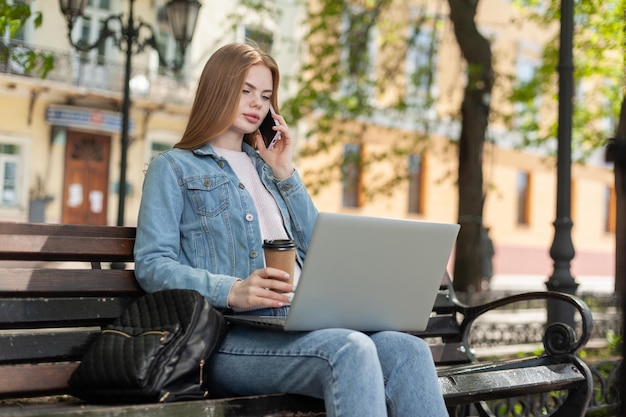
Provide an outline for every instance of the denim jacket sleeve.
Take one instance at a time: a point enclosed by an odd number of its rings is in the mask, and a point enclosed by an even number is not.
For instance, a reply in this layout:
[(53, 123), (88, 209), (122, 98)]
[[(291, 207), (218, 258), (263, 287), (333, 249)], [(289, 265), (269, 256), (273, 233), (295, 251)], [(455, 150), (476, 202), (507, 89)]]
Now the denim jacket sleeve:
[(136, 278), (144, 290), (152, 292), (165, 289), (178, 288), (193, 289), (202, 294), (215, 308), (226, 308), (228, 294), (237, 277), (224, 274), (212, 274), (208, 270), (194, 267), (181, 258), (181, 237), (184, 232), (184, 210), (187, 203), (184, 188), (171, 161), (160, 155), (153, 160), (148, 169), (144, 180), (142, 197), (139, 211), (136, 241), (134, 250)]

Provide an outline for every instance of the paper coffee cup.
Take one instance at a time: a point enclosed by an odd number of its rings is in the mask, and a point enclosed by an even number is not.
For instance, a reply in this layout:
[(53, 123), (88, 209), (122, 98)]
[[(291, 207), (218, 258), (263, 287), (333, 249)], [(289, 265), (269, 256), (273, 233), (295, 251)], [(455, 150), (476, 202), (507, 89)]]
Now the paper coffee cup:
[(296, 255), (296, 246), (294, 241), (289, 239), (279, 239), (277, 240), (264, 240), (263, 245), (266, 266), (276, 268), (284, 271), (288, 273), (290, 277), (287, 282), (293, 285), (294, 270)]

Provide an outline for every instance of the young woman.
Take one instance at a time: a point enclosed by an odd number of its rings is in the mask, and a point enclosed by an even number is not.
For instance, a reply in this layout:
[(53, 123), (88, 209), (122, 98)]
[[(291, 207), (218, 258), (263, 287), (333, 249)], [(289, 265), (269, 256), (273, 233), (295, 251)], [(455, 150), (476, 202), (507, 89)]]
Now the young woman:
[[(216, 308), (230, 308), (242, 314), (286, 315), (301, 269), (297, 266), (294, 275), (294, 286), (287, 283), (288, 276), (284, 271), (264, 266), (262, 243), (264, 239), (292, 239), (296, 241), (298, 265), (304, 262), (317, 211), (292, 163), (294, 142), (285, 120), (279, 115), (271, 116), (280, 123), (274, 129), (280, 132), (280, 141), (269, 151), (257, 131), (272, 105), (278, 111), (279, 70), (274, 60), (256, 47), (244, 44), (229, 44), (216, 51), (208, 61), (201, 76), (187, 127), (180, 142), (154, 159), (147, 170), (139, 213), (135, 253), (137, 279), (146, 291), (155, 291), (170, 288), (197, 289)], [(369, 416), (441, 417), (447, 415), (429, 348), (421, 339), (399, 332), (381, 332), (367, 334), (347, 329), (326, 329), (309, 332), (276, 332), (243, 326), (233, 326), (205, 368), (211, 389), (221, 395), (249, 395), (285, 392), (302, 394), (324, 399), (328, 417)]]

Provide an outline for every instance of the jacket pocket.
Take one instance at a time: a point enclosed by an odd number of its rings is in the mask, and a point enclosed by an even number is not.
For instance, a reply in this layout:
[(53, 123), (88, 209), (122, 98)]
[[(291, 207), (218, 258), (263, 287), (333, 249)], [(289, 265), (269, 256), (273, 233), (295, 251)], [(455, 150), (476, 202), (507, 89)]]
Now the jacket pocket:
[(185, 181), (187, 190), (194, 210), (200, 215), (205, 216), (214, 217), (218, 215), (228, 208), (230, 204), (229, 187), (229, 178), (225, 175), (209, 175), (202, 177), (196, 177)]

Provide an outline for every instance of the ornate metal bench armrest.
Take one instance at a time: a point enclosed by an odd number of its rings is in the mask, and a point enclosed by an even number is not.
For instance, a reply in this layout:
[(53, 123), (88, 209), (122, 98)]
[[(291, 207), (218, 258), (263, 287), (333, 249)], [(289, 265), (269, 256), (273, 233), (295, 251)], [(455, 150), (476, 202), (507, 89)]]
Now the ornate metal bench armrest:
[(486, 312), (515, 302), (540, 299), (551, 300), (560, 300), (568, 303), (577, 309), (581, 317), (582, 328), (580, 337), (576, 340), (576, 333), (569, 325), (562, 323), (551, 324), (545, 331), (543, 341), (546, 352), (552, 355), (557, 355), (576, 352), (588, 342), (593, 328), (593, 320), (591, 311), (585, 302), (578, 297), (565, 293), (550, 291), (543, 292), (530, 292), (509, 296), (476, 306), (465, 305), (455, 299), (459, 313), (463, 314), (463, 320), (461, 324), (461, 331), (463, 335), (463, 340), (467, 343), (471, 326), (475, 319)]

